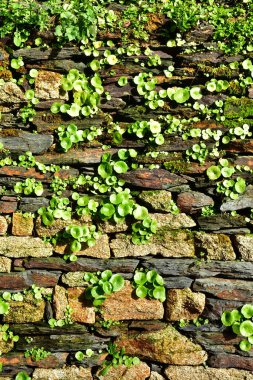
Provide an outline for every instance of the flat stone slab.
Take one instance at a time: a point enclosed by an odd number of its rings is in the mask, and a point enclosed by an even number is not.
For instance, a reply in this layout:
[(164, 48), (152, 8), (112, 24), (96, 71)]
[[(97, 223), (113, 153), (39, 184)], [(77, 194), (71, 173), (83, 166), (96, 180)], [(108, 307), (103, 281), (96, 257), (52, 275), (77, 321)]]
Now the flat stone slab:
[(139, 332), (124, 334), (115, 340), (119, 348), (125, 347), (127, 355), (135, 355), (142, 359), (158, 361), (159, 363), (163, 363), (179, 365), (198, 365), (205, 362), (207, 358), (206, 352), (197, 344), (192, 343), (190, 340), (178, 332), (175, 328), (169, 325), (164, 329), (152, 332)]
[(234, 369), (214, 368), (207, 368), (200, 366), (194, 366), (196, 367), (188, 366), (168, 366), (165, 371), (166, 376), (171, 380), (215, 380), (253, 380), (253, 374), (247, 371)]
[(76, 322), (93, 324), (94, 322), (95, 324), (95, 310), (93, 306), (91, 304), (85, 297), (85, 288), (77, 287), (75, 288), (70, 288), (67, 290), (67, 294), (69, 306), (73, 309), (73, 311), (71, 315), (72, 320)]
[(253, 261), (253, 236), (251, 235), (236, 235), (235, 238), (235, 243), (241, 257), (244, 261)]
[(54, 380), (71, 380), (69, 379), (76, 380), (92, 380), (91, 370), (90, 368), (86, 368), (73, 366), (67, 366), (60, 369), (42, 369), (36, 368), (34, 372), (33, 373), (32, 380), (43, 380), (47, 379)]
[(144, 298), (137, 298), (134, 293), (134, 289), (129, 281), (125, 281), (125, 286), (119, 291), (113, 293), (106, 298), (101, 307), (102, 312), (104, 320), (112, 320), (116, 321), (123, 320), (129, 320), (134, 319), (139, 320), (162, 319), (164, 314), (164, 310), (163, 305), (160, 301), (156, 300), (151, 300)]
[(169, 321), (179, 321), (180, 319), (191, 320), (198, 318), (203, 311), (205, 306), (205, 294), (193, 292), (188, 288), (185, 289), (172, 289), (167, 291), (166, 304), (165, 302), (166, 318)]
[(53, 252), (51, 244), (43, 242), (40, 238), (31, 237), (10, 236), (6, 237), (0, 237), (0, 255), (12, 258), (31, 257), (46, 257), (51, 256)]
[(232, 300), (236, 300), (248, 302), (253, 302), (253, 282), (251, 281), (234, 280), (230, 279), (216, 278), (215, 278), (196, 279), (193, 285), (193, 290), (203, 292), (214, 295), (216, 297), (222, 299)]

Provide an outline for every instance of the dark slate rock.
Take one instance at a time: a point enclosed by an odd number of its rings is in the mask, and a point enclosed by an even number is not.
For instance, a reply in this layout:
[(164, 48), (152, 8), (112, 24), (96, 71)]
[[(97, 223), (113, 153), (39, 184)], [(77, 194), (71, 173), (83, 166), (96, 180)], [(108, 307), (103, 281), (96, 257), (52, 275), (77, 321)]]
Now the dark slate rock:
[(139, 169), (127, 172), (121, 176), (126, 182), (134, 186), (143, 188), (156, 189), (169, 189), (174, 186), (185, 184), (189, 182), (181, 176), (171, 173), (166, 170), (162, 169), (155, 169), (151, 170), (147, 169)]
[(160, 259), (150, 258), (146, 258), (142, 260), (142, 264), (145, 268), (152, 269), (156, 269), (161, 275), (165, 277), (176, 276), (184, 276), (193, 278), (216, 277), (218, 276), (223, 277), (239, 279), (253, 279), (253, 262), (225, 261), (200, 261), (189, 259), (172, 259), (168, 258)]
[(23, 212), (31, 212), (31, 213), (35, 212), (41, 207), (47, 207), (49, 204), (49, 199), (42, 197), (32, 198), (34, 197), (22, 197), (19, 205), (19, 209)]
[(29, 270), (31, 271), (27, 271), (19, 273), (0, 273), (0, 290), (22, 290), (31, 286), (35, 284), (40, 287), (54, 287), (58, 282), (61, 272), (52, 272), (33, 270)]
[(21, 132), (18, 136), (8, 137), (0, 137), (0, 142), (3, 143), (5, 149), (9, 150), (13, 153), (19, 153), (30, 151), (34, 154), (40, 154), (46, 152), (53, 143), (53, 135), (43, 135), (30, 133), (26, 132)]
[(206, 217), (205, 216), (201, 216), (197, 218), (197, 222), (199, 226), (202, 230), (211, 231), (226, 230), (224, 229), (239, 228), (244, 227), (248, 224), (245, 221), (244, 217), (233, 217), (229, 215), (221, 214), (217, 215), (214, 215)]
[(31, 349), (36, 346), (39, 347), (43, 347), (47, 350), (54, 352), (56, 351), (61, 352), (71, 352), (80, 350), (84, 351), (88, 348), (94, 350), (104, 349), (108, 346), (106, 344), (111, 338), (101, 338), (93, 335), (89, 333), (83, 333), (81, 334), (43, 335), (37, 335), (33, 336), (33, 341), (30, 343), (27, 342), (24, 336), (21, 336), (17, 348), (18, 351), (24, 351), (28, 349)]
[(43, 258), (33, 259), (28, 259), (23, 261), (24, 267), (28, 269), (35, 269), (60, 270), (65, 272), (86, 271), (91, 272), (102, 271), (109, 268), (114, 272), (128, 273), (132, 274), (135, 270), (139, 263), (139, 260), (135, 259), (115, 259), (113, 258), (105, 260), (101, 259), (81, 258), (78, 258), (78, 261), (72, 262), (67, 263), (64, 259), (54, 257), (50, 257), (45, 260)]
[(218, 353), (220, 354), (215, 354), (210, 356), (207, 363), (210, 367), (221, 368), (236, 368), (243, 369), (251, 371), (253, 371), (253, 358), (251, 357), (235, 355), (222, 353)]
[(226, 310), (230, 310), (237, 309), (243, 306), (244, 302), (240, 301), (228, 300), (224, 300), (213, 298), (206, 297), (206, 301), (205, 308), (202, 314), (202, 316), (209, 319), (210, 320), (215, 320), (220, 321), (221, 316), (224, 311)]
[(209, 277), (210, 278), (199, 279), (195, 280), (193, 286), (193, 290), (203, 292), (209, 294), (221, 299), (251, 302), (253, 301), (253, 282), (251, 281), (236, 280), (232, 279), (217, 278)]

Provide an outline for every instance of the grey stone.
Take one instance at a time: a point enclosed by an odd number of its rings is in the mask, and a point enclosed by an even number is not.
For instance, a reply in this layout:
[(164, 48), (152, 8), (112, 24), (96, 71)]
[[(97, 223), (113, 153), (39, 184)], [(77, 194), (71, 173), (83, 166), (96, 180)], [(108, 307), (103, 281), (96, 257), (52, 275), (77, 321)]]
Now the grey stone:
[(253, 380), (253, 374), (247, 371), (243, 370), (238, 370), (233, 368), (229, 369), (223, 368), (207, 368), (200, 366), (195, 367), (189, 366), (169, 366), (165, 371), (166, 376), (170, 380)]
[(235, 238), (235, 243), (242, 259), (246, 261), (253, 261), (253, 235), (248, 236), (246, 235), (236, 235)]
[(60, 369), (50, 369), (36, 368), (33, 374), (32, 380), (71, 380), (69, 379), (76, 380), (92, 380), (91, 370), (90, 368), (86, 368), (74, 366), (67, 366)]
[(196, 238), (196, 243), (200, 251), (205, 253), (208, 259), (217, 260), (235, 260), (236, 256), (230, 239), (229, 237), (223, 234), (214, 234), (198, 232), (195, 236)]
[(40, 238), (30, 237), (9, 236), (7, 237), (0, 237), (0, 254), (4, 256), (12, 258), (33, 257), (47, 257), (52, 255), (52, 248), (51, 244), (43, 242)]
[(0, 256), (0, 272), (3, 273), (10, 273), (11, 271), (11, 266), (12, 262), (11, 259), (4, 257)]

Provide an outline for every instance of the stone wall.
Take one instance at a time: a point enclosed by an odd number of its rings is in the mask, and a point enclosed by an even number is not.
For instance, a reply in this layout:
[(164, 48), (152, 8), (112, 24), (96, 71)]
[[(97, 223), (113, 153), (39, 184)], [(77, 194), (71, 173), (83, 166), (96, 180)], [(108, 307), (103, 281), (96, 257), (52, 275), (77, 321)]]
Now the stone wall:
[[(253, 161), (253, 141), (250, 136), (233, 138), (230, 142), (219, 147), (232, 164), (241, 166), (240, 176), (246, 180), (247, 188), (236, 200), (216, 192), (216, 181), (211, 181), (206, 174), (207, 168), (218, 164), (219, 157), (209, 156), (201, 163), (192, 156), (187, 162), (186, 152), (201, 140), (197, 137), (184, 140), (178, 131), (166, 133), (163, 145), (151, 145), (147, 137), (140, 138), (127, 133), (117, 144), (109, 132), (113, 121), (123, 131), (136, 121), (158, 120), (167, 128), (171, 122), (159, 119), (169, 114), (189, 121), (188, 128), (220, 130), (224, 136), (230, 128), (253, 124), (253, 96), (252, 87), (234, 89), (241, 70), (231, 70), (229, 62), (242, 62), (253, 54), (229, 56), (218, 50), (208, 50), (212, 29), (205, 26), (187, 34), (187, 43), (182, 47), (166, 47), (155, 33), (149, 47), (161, 58), (158, 66), (147, 65), (148, 57), (143, 53), (132, 56), (124, 56), (114, 65), (106, 66), (99, 71), (105, 91), (111, 95), (111, 99), (103, 99), (94, 117), (74, 117), (49, 111), (53, 103), (67, 101), (60, 89), (62, 77), (72, 68), (91, 76), (89, 64), (93, 60), (77, 47), (17, 49), (9, 56), (3, 40), (0, 51), (0, 77), (3, 81), (0, 86), (0, 142), (4, 145), (1, 151), (0, 184), (1, 188), (0, 213), (0, 295), (22, 293), (23, 300), (8, 300), (9, 312), (0, 317), (0, 323), (8, 323), (13, 334), (19, 336), (19, 341), (15, 343), (9, 338), (5, 341), (0, 331), (0, 363), (4, 364), (0, 379), (13, 379), (18, 372), (25, 371), (35, 379), (113, 379), (150, 380), (225, 379), (253, 379), (253, 351), (244, 352), (239, 349), (240, 338), (220, 323), (222, 313), (253, 302), (253, 246), (251, 209), (253, 205), (252, 177)], [(70, 225), (91, 224), (90, 217), (72, 215), (71, 221), (58, 218), (49, 226), (44, 225), (38, 212), (41, 207), (47, 207), (56, 187), (60, 197), (72, 198), (71, 179), (81, 175), (95, 175), (103, 154), (109, 152), (115, 156), (119, 149), (134, 149), (139, 153), (133, 162), (139, 164), (121, 175), (137, 203), (148, 208), (150, 216), (157, 221), (158, 228), (147, 244), (136, 245), (131, 240), (130, 221), (119, 223), (97, 220), (96, 224), (102, 235), (91, 248), (84, 244), (77, 254), (77, 261), (70, 261), (62, 256), (71, 253), (67, 241), (51, 239)], [(184, 87), (200, 86), (204, 94), (200, 103), (212, 108), (217, 100), (223, 100), (224, 120), (217, 119), (214, 112), (209, 118), (199, 114), (189, 103), (177, 104), (166, 97), (164, 107), (153, 110), (146, 105), (142, 95), (138, 94), (133, 78), (141, 72), (151, 72), (157, 79), (157, 90), (175, 86)], [(107, 270), (123, 275), (125, 282), (124, 288), (108, 296), (98, 311), (84, 296), (87, 285), (83, 273)], [(154, 269), (165, 279), (166, 301), (135, 297), (133, 290), (133, 275), (137, 268)], [(92, 141), (80, 142), (64, 153), (59, 148), (57, 127), (71, 123), (83, 130), (93, 127), (101, 128), (102, 134)], [(98, 375), (110, 341), (125, 349), (126, 354), (141, 359), (141, 363), (128, 367), (111, 368), (106, 376)], [(17, 183), (30, 178), (42, 182), (44, 190), (41, 195), (18, 193), (13, 189)], [(25, 93), (31, 86), (40, 102), (34, 105), (36, 113), (31, 120), (21, 120), (20, 111), (27, 103)], [(205, 83), (212, 78), (229, 80), (231, 85), (227, 92), (205, 93)], [(18, 157), (28, 151), (42, 164), (59, 166), (57, 171), (43, 170), (37, 165), (21, 165)], [(52, 354), (38, 362), (24, 356), (24, 352), (35, 347), (43, 347)], [(48, 320), (65, 320), (68, 307), (72, 309), (71, 317), (72, 323), (50, 327)], [(88, 194), (93, 199), (101, 199), (105, 196), (84, 186), (77, 190), (82, 194)], [(22, 83), (12, 80), (27, 75), (32, 68), (39, 71), (32, 85), (25, 76)], [(92, 349), (95, 354), (78, 362), (75, 352)], [(18, 70), (11, 69), (10, 61), (21, 56), (25, 64)], [(35, 290), (24, 294), (34, 285), (41, 287), (42, 299), (37, 299)], [(117, 81), (122, 75), (128, 77), (128, 84), (122, 88)], [(188, 51), (193, 40), (202, 51)], [(167, 78), (163, 71), (172, 65), (175, 69)], [(207, 147), (212, 149), (216, 141), (206, 140)], [(101, 58), (104, 52), (104, 47), (98, 49)], [(13, 158), (9, 164), (5, 157)], [(109, 321), (110, 328), (103, 321)]]

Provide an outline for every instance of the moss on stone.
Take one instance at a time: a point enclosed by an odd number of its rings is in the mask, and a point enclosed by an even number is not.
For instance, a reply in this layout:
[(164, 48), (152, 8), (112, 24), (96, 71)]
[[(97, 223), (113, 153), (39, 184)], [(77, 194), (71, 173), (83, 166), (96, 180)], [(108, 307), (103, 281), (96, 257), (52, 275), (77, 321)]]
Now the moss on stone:
[(235, 98), (234, 97), (226, 99), (224, 107), (224, 113), (225, 117), (229, 119), (242, 118), (252, 117), (253, 115), (253, 99), (249, 99), (245, 97), (239, 98)]

